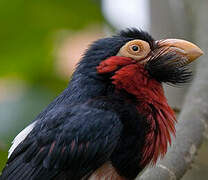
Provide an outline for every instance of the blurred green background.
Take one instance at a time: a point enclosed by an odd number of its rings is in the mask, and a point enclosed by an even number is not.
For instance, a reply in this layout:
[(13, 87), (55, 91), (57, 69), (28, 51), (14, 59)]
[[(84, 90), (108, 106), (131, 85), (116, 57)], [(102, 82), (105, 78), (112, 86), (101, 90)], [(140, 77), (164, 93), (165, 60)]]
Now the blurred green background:
[[(111, 34), (113, 30), (131, 26), (143, 27), (156, 37), (156, 39), (168, 37), (181, 37), (191, 39), (189, 31), (189, 18), (183, 13), (185, 12), (179, 1), (175, 4), (165, 0), (152, 1), (150, 0), (130, 0), (139, 3), (135, 11), (135, 6), (127, 5), (118, 7), (118, 3), (122, 4), (120, 0), (77, 0), (0, 0), (0, 172), (7, 161), (7, 152), (14, 137), (42, 111), (67, 85), (76, 63), (81, 57), (84, 51), (92, 41)], [(208, 175), (207, 142), (205, 142), (200, 150), (197, 159), (197, 165), (185, 175), (184, 180), (207, 179)], [(167, 90), (171, 105), (180, 109), (185, 91), (178, 91), (178, 97), (176, 93), (171, 100), (171, 95), (178, 90), (174, 89), (173, 91)], [(132, 14), (130, 8), (134, 8), (135, 14)], [(129, 9), (129, 11), (123, 11), (123, 8)], [(122, 18), (122, 14), (129, 18)], [(136, 20), (131, 22), (131, 18)]]
[(81, 0), (77, 1), (65, 0), (16, 0), (12, 1), (4, 0), (0, 0), (0, 171), (4, 165), (7, 157), (7, 151), (11, 141), (14, 137), (23, 127), (31, 122), (39, 112), (59, 94), (67, 85), (70, 76), (64, 77), (59, 72), (56, 67), (56, 54), (58, 48), (57, 44), (62, 43), (62, 39), (91, 26), (95, 25), (97, 30), (104, 19), (102, 16), (99, 3), (91, 0)]

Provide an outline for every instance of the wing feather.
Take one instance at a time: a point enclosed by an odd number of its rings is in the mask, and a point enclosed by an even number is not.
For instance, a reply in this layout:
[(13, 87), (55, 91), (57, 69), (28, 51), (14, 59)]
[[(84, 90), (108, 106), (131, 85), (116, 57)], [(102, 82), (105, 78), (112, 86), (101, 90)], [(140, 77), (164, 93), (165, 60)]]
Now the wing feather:
[(119, 140), (122, 126), (118, 116), (114, 112), (98, 109), (94, 107), (91, 107), (87, 104), (70, 107), (65, 106), (48, 112), (45, 117), (36, 122), (35, 126), (23, 141), (14, 149), (2, 174), (1, 178), (6, 180), (11, 179), (16, 179), (20, 180), (27, 179), (43, 179), (47, 176), (47, 179), (58, 179), (55, 177), (59, 177), (72, 180), (73, 179), (78, 179), (93, 171), (110, 159), (110, 156)]

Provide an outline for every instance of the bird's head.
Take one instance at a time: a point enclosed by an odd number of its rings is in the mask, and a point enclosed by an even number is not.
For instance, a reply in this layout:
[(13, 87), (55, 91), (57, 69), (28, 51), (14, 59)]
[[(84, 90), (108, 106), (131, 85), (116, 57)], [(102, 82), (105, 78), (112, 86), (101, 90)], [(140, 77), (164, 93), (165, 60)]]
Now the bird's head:
[(122, 68), (133, 64), (137, 64), (139, 66), (144, 68), (152, 78), (156, 79), (159, 82), (163, 82), (173, 84), (179, 84), (187, 82), (191, 78), (191, 73), (186, 65), (190, 63), (196, 59), (203, 54), (203, 51), (198, 47), (192, 43), (185, 40), (175, 39), (171, 39), (155, 40), (146, 32), (140, 30), (134, 29), (129, 29), (122, 31), (117, 35), (110, 38), (102, 39), (95, 42), (91, 48), (87, 53), (92, 57), (97, 57), (97, 62), (92, 62), (97, 64), (96, 69), (99, 74), (108, 75), (110, 79), (118, 71)]

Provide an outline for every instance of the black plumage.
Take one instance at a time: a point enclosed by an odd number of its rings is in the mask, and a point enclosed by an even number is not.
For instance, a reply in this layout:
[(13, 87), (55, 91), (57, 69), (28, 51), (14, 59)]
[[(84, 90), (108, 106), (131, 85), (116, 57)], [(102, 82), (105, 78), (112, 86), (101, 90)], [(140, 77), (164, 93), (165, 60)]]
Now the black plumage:
[[(23, 180), (27, 179), (34, 180), (73, 180), (86, 179), (98, 168), (107, 162), (111, 162), (117, 173), (121, 176), (130, 180), (135, 178), (144, 167), (146, 162), (150, 162), (155, 152), (150, 152), (146, 159), (144, 164), (141, 163), (144, 157), (142, 153), (145, 144), (147, 148), (152, 143), (145, 141), (146, 136), (150, 129), (159, 134), (159, 130), (150, 127), (152, 122), (148, 121), (145, 110), (156, 115), (152, 107), (159, 104), (159, 108), (165, 107), (164, 111), (157, 109), (164, 117), (166, 114), (172, 123), (170, 128), (174, 129), (173, 125), (174, 121), (173, 113), (166, 103), (162, 89), (161, 82), (165, 82), (175, 84), (187, 82), (191, 74), (182, 66), (170, 66), (169, 62), (173, 63), (173, 59), (181, 58), (174, 54), (162, 54), (159, 56), (153, 56), (145, 66), (139, 65), (137, 67), (143, 67), (142, 73), (150, 73), (144, 76), (155, 80), (152, 84), (157, 88), (147, 92), (153, 95), (155, 99), (161, 99), (165, 102), (154, 102), (145, 97), (136, 97), (140, 93), (133, 91), (134, 95), (122, 89), (118, 90), (112, 82), (112, 76), (116, 72), (112, 72), (105, 74), (99, 74), (97, 68), (101, 62), (113, 56), (116, 56), (120, 49), (128, 42), (137, 39), (147, 42), (150, 48), (149, 57), (157, 51), (158, 45), (156, 41), (147, 33), (143, 31), (135, 29), (129, 29), (122, 31), (117, 35), (110, 38), (101, 39), (93, 43), (84, 55), (77, 67), (67, 88), (44, 110), (40, 113), (34, 121), (35, 125), (24, 140), (18, 145), (12, 153), (0, 177), (1, 180)], [(146, 109), (140, 113), (142, 102), (145, 98), (150, 101), (150, 105), (144, 107)], [(164, 148), (156, 151), (160, 151), (167, 148), (167, 143), (163, 141)], [(160, 125), (156, 121), (152, 121), (156, 128)], [(133, 82), (139, 82), (135, 78)], [(158, 93), (161, 97), (157, 98)], [(150, 139), (155, 137), (148, 136)], [(147, 90), (146, 87), (141, 90)], [(168, 126), (166, 122), (164, 126)]]
[[(51, 179), (50, 178), (55, 179), (59, 177), (69, 179), (80, 179), (80, 178), (96, 169), (105, 162), (111, 160), (115, 167), (120, 166), (124, 163), (126, 164), (123, 168), (120, 173), (126, 175), (135, 176), (139, 170), (137, 161), (132, 163), (132, 167), (134, 167), (134, 174), (132, 173), (133, 169), (128, 168), (126, 163), (130, 163), (129, 158), (123, 156), (123, 150), (129, 150), (130, 158), (139, 152), (143, 142), (140, 137), (143, 137), (144, 128), (142, 132), (140, 128), (144, 121), (143, 117), (138, 116), (135, 108), (123, 102), (120, 97), (109, 97), (110, 98), (103, 97), (97, 98), (81, 105), (63, 106), (51, 110), (46, 114), (44, 118), (39, 119), (35, 127), (25, 140), (18, 146), (9, 159), (6, 167), (1, 178), (11, 180), (28, 178), (33, 179)], [(142, 122), (139, 126), (137, 125), (138, 121)], [(128, 119), (128, 123), (124, 122)], [(122, 136), (126, 137), (122, 140)], [(125, 131), (122, 130), (125, 126)]]
[[(146, 123), (143, 116), (139, 115), (135, 106), (123, 100), (123, 95), (130, 100), (133, 100), (132, 96), (124, 92), (117, 94), (114, 87), (111, 83), (103, 83), (107, 80), (105, 76), (101, 76), (96, 72), (96, 68), (102, 60), (115, 55), (121, 47), (127, 42), (135, 38), (131, 32), (124, 31), (120, 34), (111, 38), (107, 38), (96, 41), (88, 50), (78, 65), (68, 86), (34, 121), (37, 122), (34, 128), (23, 142), (20, 143), (9, 159), (1, 177), (2, 180), (22, 180), (26, 178), (31, 180), (52, 179), (66, 179), (75, 180), (79, 179), (85, 175), (91, 173), (97, 168), (105, 162), (110, 160), (117, 169), (120, 174), (134, 178), (140, 170), (138, 161), (135, 161), (141, 157), (140, 153), (144, 140)], [(133, 29), (134, 33), (137, 39), (142, 35), (142, 39), (150, 40), (150, 36), (146, 33)], [(137, 159), (131, 162), (129, 160), (128, 154), (131, 154), (130, 158), (137, 155)], [(128, 150), (127, 156), (123, 156), (123, 149)], [(133, 169), (129, 169), (124, 163), (128, 163)], [(132, 151), (133, 146), (137, 147)]]

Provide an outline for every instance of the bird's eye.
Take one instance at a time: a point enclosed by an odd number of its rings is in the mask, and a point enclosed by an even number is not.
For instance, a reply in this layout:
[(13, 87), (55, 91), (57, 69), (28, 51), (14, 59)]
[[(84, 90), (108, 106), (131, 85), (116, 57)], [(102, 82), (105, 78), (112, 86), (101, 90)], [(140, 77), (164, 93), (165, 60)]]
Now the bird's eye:
[(150, 46), (148, 42), (141, 40), (133, 40), (128, 42), (127, 42), (119, 51), (117, 55), (120, 56), (129, 57), (135, 60), (141, 60), (145, 58), (149, 53), (151, 49), (150, 50)]
[(134, 45), (131, 47), (134, 52), (135, 50), (135, 52), (140, 50), (139, 46), (135, 45)]

